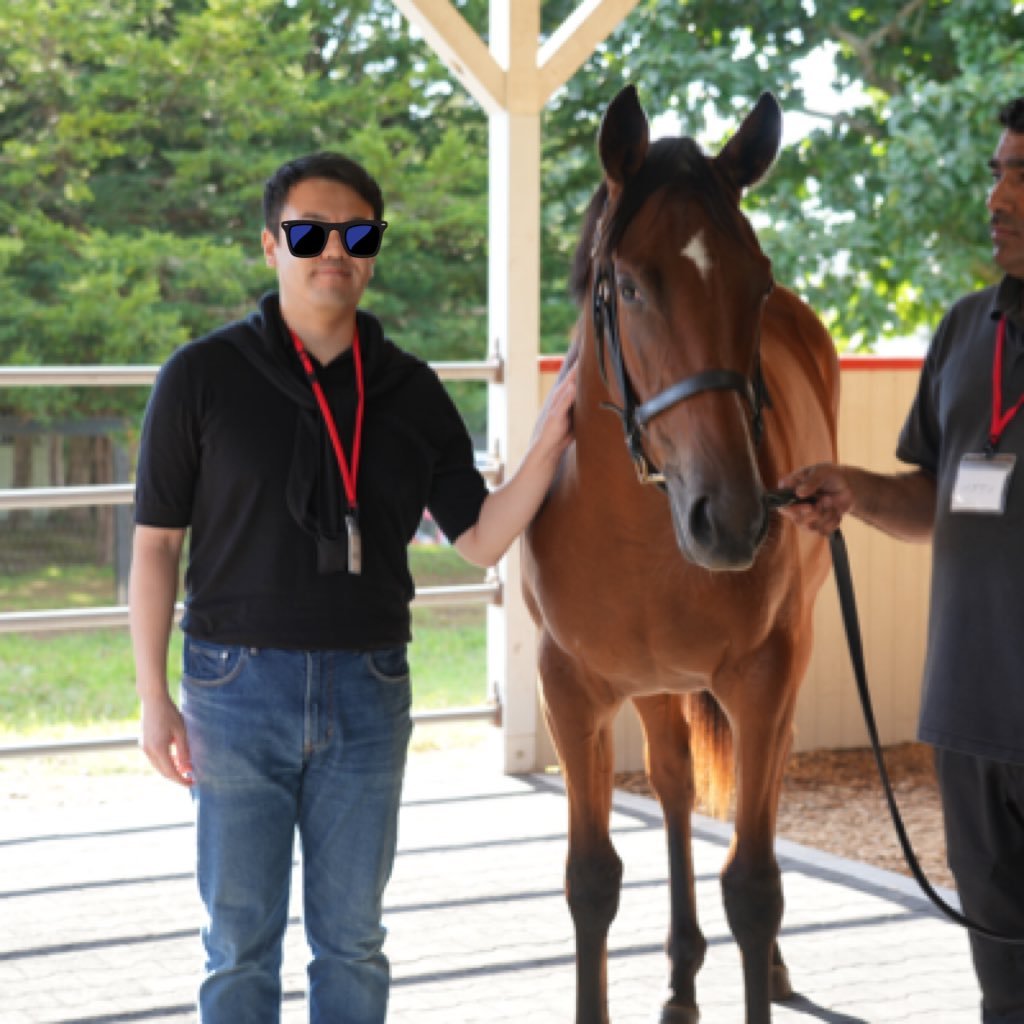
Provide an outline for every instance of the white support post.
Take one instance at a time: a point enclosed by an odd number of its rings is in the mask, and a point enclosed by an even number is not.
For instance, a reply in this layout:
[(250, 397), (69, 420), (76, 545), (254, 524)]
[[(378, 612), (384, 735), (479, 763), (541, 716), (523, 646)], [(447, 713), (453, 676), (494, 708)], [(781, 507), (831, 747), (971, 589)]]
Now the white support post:
[[(626, 16), (639, 0), (586, 0), (540, 50), (540, 0), (490, 0), (490, 52), (448, 0), (394, 0), (397, 8), (414, 24), (458, 79), (490, 115), (488, 332), (491, 352), (503, 360), (503, 378), (489, 387), (488, 422), (490, 450), (510, 472), (525, 454), (539, 407), (540, 259), (540, 113), (551, 94), (571, 76), (597, 44)], [(501, 605), (488, 607), (488, 684), (502, 701), (504, 728), (504, 768), (507, 773), (521, 773), (537, 769), (537, 717), (536, 631), (522, 600), (518, 542), (498, 569), (504, 591)]]
[[(508, 83), (505, 109), (490, 116), (489, 239), (489, 338), (504, 367), (503, 379), (489, 387), (488, 424), (491, 449), (511, 472), (525, 453), (538, 409), (538, 387), (540, 259), (540, 107), (536, 101), (536, 52), (539, 29), (539, 0), (492, 0), (490, 15), (491, 51), (498, 65), (506, 69)], [(489, 685), (499, 693), (503, 709), (505, 772), (524, 773), (537, 768), (536, 630), (522, 600), (518, 541), (499, 567), (503, 596), (502, 605), (488, 608), (487, 653)]]

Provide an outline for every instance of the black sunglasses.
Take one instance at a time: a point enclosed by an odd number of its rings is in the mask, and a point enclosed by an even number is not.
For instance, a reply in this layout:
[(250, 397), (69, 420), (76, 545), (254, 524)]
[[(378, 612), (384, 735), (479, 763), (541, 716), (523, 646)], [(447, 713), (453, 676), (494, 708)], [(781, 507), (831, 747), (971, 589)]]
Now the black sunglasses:
[(351, 256), (357, 258), (370, 258), (378, 253), (381, 245), (383, 233), (387, 226), (387, 221), (357, 219), (339, 223), (310, 220), (293, 220), (281, 222), (290, 254), (302, 258), (312, 258), (320, 255), (326, 247), (331, 230), (338, 230), (344, 250)]

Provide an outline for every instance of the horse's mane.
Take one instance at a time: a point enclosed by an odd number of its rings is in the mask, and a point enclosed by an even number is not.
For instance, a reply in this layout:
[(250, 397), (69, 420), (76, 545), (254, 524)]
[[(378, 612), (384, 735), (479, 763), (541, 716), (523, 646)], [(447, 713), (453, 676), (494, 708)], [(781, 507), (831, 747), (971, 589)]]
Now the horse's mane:
[[(644, 204), (658, 189), (669, 186), (697, 199), (720, 228), (732, 232), (737, 232), (737, 209), (735, 196), (730, 195), (714, 171), (712, 163), (691, 138), (661, 139), (650, 146), (646, 160), (638, 172), (628, 180), (606, 226), (601, 224), (608, 198), (608, 185), (603, 181), (592, 197), (584, 217), (584, 225), (574, 258), (570, 279), (570, 291), (576, 303), (581, 306), (588, 297), (588, 288), (594, 256), (600, 262), (606, 261), (621, 241), (630, 222)], [(594, 251), (595, 235), (600, 226), (602, 232), (598, 250)]]

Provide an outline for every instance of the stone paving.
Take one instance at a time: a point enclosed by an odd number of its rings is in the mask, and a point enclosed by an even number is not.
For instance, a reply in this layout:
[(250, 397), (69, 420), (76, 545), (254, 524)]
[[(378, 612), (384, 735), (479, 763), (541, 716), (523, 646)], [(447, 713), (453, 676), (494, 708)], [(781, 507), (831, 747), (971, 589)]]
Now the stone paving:
[[(195, 1021), (192, 1001), (199, 956), (188, 796), (155, 776), (99, 777), (71, 799), (36, 802), (9, 791), (0, 806), (0, 1019), (5, 1024), (82, 1024)], [(416, 755), (410, 764), (397, 864), (386, 900), (387, 945), (394, 978), (389, 1022), (425, 1024), (515, 1021), (567, 1024), (573, 1020), (573, 941), (561, 885), (566, 843), (566, 802), (557, 776), (504, 777), (492, 762), (437, 753)], [(779, 841), (787, 907), (781, 942), (799, 996), (774, 1010), (774, 1024), (966, 1024), (978, 1021), (978, 996), (964, 934), (937, 916), (908, 879)], [(621, 906), (610, 937), (610, 1004), (614, 1024), (654, 1021), (665, 979), (663, 940), (667, 925), (666, 862), (658, 806), (649, 799), (618, 795), (613, 818), (614, 842), (626, 866)], [(717, 878), (729, 836), (729, 826), (699, 818), (694, 825), (698, 903), (709, 950), (697, 987), (705, 1024), (743, 1024), (739, 956), (726, 927)], [(294, 1024), (306, 1020), (303, 990), (305, 946), (296, 902), (286, 940), (283, 1021)]]

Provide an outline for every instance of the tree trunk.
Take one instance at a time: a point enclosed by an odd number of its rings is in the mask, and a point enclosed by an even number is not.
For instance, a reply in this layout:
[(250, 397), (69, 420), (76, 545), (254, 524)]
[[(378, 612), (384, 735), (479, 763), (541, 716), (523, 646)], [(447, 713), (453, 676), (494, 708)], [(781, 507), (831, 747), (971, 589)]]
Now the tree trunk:
[[(67, 484), (73, 486), (86, 486), (93, 482), (93, 438), (75, 435), (68, 438)], [(94, 509), (87, 507), (79, 507), (68, 510), (68, 517), (83, 534), (91, 528), (94, 521)]]
[[(32, 479), (33, 435), (15, 433), (13, 457), (13, 480), (12, 485), (15, 489), (32, 487)], [(10, 522), (12, 529), (17, 530), (28, 528), (32, 514), (31, 510), (17, 510), (10, 513)]]
[(49, 456), (49, 481), (51, 487), (61, 487), (65, 485), (64, 439), (61, 434), (52, 434), (47, 437)]
[[(114, 553), (114, 509), (108, 505), (96, 507), (95, 559), (97, 565), (108, 566), (112, 564)], [(113, 482), (114, 473), (113, 460), (113, 447), (109, 438), (101, 436), (93, 439), (94, 467), (92, 484), (108, 484)]]

